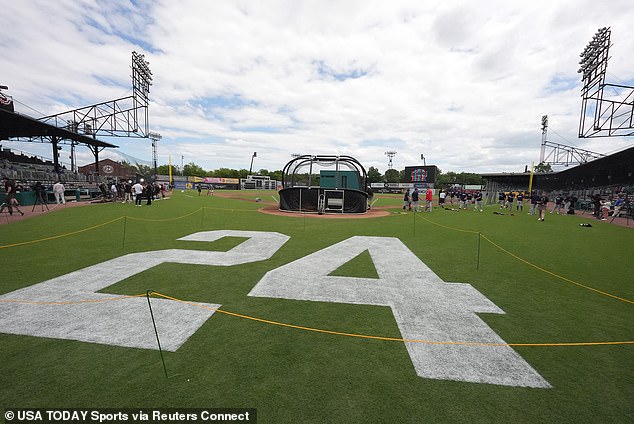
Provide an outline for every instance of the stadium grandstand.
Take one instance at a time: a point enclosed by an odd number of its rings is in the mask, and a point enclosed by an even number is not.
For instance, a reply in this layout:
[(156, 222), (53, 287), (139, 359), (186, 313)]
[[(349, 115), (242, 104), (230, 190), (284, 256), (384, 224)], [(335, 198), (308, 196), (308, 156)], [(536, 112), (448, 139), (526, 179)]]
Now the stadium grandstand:
[[(82, 199), (90, 199), (99, 196), (98, 184), (108, 180), (107, 176), (101, 175), (97, 172), (91, 175), (86, 175), (66, 169), (58, 160), (58, 143), (65, 141), (89, 147), (95, 156), (95, 162), (98, 163), (98, 153), (105, 148), (113, 148), (118, 147), (86, 135), (73, 132), (66, 129), (47, 124), (24, 115), (0, 108), (0, 141), (18, 138), (38, 137), (51, 140), (53, 159), (49, 159), (21, 151), (0, 146), (0, 175), (15, 180), (18, 187), (28, 193), (37, 181), (49, 190), (56, 181), (63, 181), (67, 194), (74, 196), (80, 192)], [(28, 199), (36, 197), (27, 195), (21, 198), (22, 204), (29, 204)]]
[[(619, 194), (624, 194), (630, 202), (634, 202), (634, 146), (616, 153), (596, 159), (562, 171), (533, 173), (532, 190), (545, 191), (557, 193), (568, 194), (578, 199), (577, 209), (585, 209), (590, 206), (592, 197), (597, 194), (607, 199), (613, 198)], [(529, 191), (531, 172), (522, 173), (491, 173), (481, 175), (486, 183), (486, 190), (490, 202), (494, 204), (496, 192)]]

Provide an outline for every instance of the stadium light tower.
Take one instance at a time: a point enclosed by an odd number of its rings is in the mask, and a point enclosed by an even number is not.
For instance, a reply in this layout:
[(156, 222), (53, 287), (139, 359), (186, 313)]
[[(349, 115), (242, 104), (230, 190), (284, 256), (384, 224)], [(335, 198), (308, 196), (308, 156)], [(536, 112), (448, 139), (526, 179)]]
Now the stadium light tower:
[(163, 137), (158, 133), (152, 132), (148, 132), (148, 136), (152, 141), (152, 155), (154, 171), (155, 175), (157, 175), (158, 174), (157, 169), (157, 142)]
[(548, 115), (543, 115), (541, 121), (542, 136), (541, 145), (540, 159), (540, 163), (543, 163), (545, 159), (545, 150), (547, 138), (548, 120)]
[(393, 165), (393, 157), (398, 153), (395, 151), (386, 151), (385, 154), (388, 158), (388, 169), (392, 169)]
[(254, 152), (251, 158), (251, 162), (249, 171), (249, 175), (251, 175), (252, 171), (253, 161), (256, 156), (257, 158), (257, 152)]
[[(599, 29), (580, 55), (581, 59), (578, 73), (582, 74), (582, 107), (580, 120), (579, 133), (579, 138), (621, 136), (629, 136), (634, 135), (634, 87), (616, 84), (606, 84), (605, 79), (609, 57), (611, 31), (609, 27), (604, 27)], [(603, 95), (606, 87), (610, 88), (610, 94)]]

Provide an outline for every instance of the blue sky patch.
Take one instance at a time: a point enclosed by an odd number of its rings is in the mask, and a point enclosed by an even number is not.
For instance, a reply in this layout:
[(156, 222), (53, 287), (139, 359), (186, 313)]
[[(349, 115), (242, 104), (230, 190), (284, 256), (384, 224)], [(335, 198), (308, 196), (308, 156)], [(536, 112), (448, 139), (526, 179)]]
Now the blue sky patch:
[(361, 78), (369, 74), (369, 71), (357, 68), (344, 71), (338, 71), (329, 66), (323, 61), (319, 60), (313, 62), (319, 75), (328, 79), (333, 79), (339, 81), (344, 81), (350, 79), (356, 79)]
[(572, 78), (560, 75), (556, 75), (551, 78), (545, 90), (550, 93), (557, 92), (562, 92), (571, 90), (579, 87), (581, 83), (580, 78), (576, 77)]
[(230, 129), (237, 131), (251, 132), (260, 133), (279, 133), (283, 130), (279, 127), (265, 126), (249, 126), (233, 125)]
[(257, 102), (250, 100), (246, 99), (239, 95), (229, 95), (225, 96), (221, 96), (207, 97), (191, 103), (198, 104), (205, 108), (214, 109), (237, 109), (248, 106), (257, 106)]
[(404, 148), (405, 144), (403, 140), (396, 138), (391, 138), (387, 139), (370, 139), (361, 141), (361, 146), (366, 147), (372, 147), (379, 146), (392, 149), (395, 148)]

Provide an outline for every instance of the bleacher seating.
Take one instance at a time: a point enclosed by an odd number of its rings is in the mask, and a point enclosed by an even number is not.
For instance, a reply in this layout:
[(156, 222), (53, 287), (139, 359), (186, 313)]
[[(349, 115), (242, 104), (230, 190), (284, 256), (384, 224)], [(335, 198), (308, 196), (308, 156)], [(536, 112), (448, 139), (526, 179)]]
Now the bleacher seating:
[(21, 152), (17, 154), (8, 149), (0, 149), (0, 174), (15, 180), (18, 186), (24, 190), (29, 190), (37, 182), (41, 182), (47, 190), (47, 194), (50, 201), (52, 198), (52, 185), (60, 179), (65, 186), (66, 197), (72, 199), (75, 195), (75, 190), (80, 190), (81, 200), (89, 200), (95, 197), (95, 193), (98, 193), (97, 185), (106, 180), (106, 178), (92, 175), (88, 176), (82, 174), (71, 172), (63, 168), (59, 174), (55, 172), (54, 164), (51, 161), (43, 160), (35, 156), (26, 155)]

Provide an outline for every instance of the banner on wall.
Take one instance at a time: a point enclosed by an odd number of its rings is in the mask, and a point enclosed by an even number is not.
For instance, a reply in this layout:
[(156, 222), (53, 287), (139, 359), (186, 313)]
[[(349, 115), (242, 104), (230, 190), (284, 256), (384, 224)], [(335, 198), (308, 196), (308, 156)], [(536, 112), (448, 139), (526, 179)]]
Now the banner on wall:
[(205, 183), (214, 184), (239, 184), (239, 181), (240, 182), (238, 178), (231, 178), (211, 177), (207, 177), (203, 179)]

